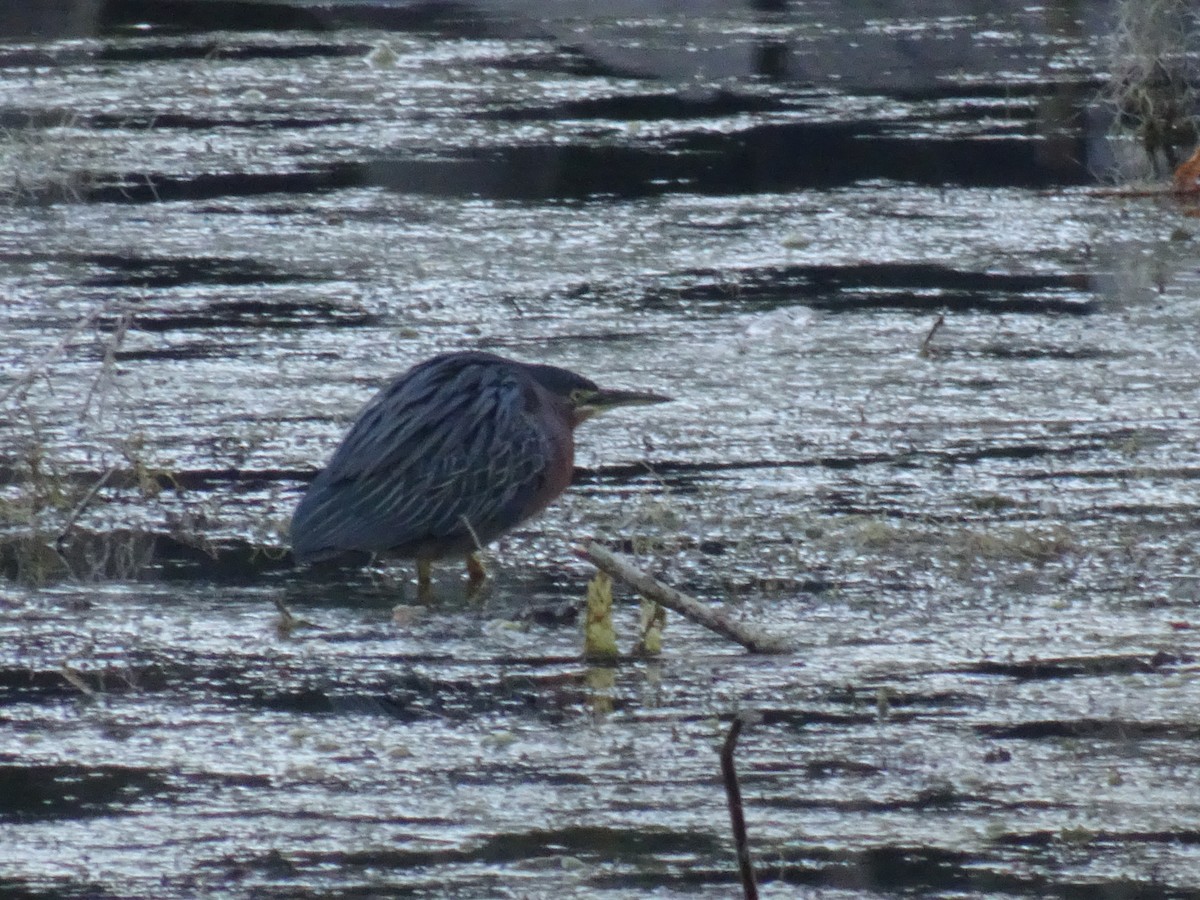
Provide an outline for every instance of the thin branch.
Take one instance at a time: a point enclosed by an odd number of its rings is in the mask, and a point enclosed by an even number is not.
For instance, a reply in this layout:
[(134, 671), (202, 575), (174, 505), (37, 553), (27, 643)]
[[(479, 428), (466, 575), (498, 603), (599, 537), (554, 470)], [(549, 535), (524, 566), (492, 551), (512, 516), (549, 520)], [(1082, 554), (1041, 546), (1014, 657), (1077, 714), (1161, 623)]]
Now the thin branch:
[(745, 900), (757, 900), (758, 894), (755, 876), (749, 846), (742, 799), (736, 771), (734, 757), (737, 741), (744, 724), (743, 718), (740, 714), (735, 716), (720, 753), (721, 769), (726, 792), (736, 852)]
[(945, 320), (943, 314), (939, 314), (922, 341), (919, 351), (919, 356), (923, 358), (928, 358), (931, 352), (930, 347), (932, 340), (938, 331), (944, 324)]
[(0, 397), (0, 406), (2, 406), (15, 395), (22, 401), (32, 385), (44, 371), (57, 361), (78, 334), (97, 320), (110, 306), (106, 303), (98, 309), (81, 317), (74, 324), (53, 348), (36, 363), (30, 366), (23, 375), (16, 379)]
[(97, 494), (117, 471), (117, 467), (113, 466), (104, 472), (98, 480), (92, 485), (72, 511), (60, 531), (55, 543), (56, 547), (61, 550), (68, 533), (88, 507)]
[(106, 413), (108, 389), (115, 383), (116, 367), (116, 354), (122, 345), (133, 321), (133, 312), (127, 308), (117, 320), (112, 333), (104, 344), (104, 357), (99, 371), (93, 380), (85, 396), (80, 416), (80, 421), (85, 421), (90, 418), (93, 400), (99, 397), (97, 417), (102, 419)]
[(60, 676), (68, 683), (90, 699), (94, 699), (98, 696), (99, 692), (86, 683), (81, 673), (64, 662), (61, 666), (59, 672)]

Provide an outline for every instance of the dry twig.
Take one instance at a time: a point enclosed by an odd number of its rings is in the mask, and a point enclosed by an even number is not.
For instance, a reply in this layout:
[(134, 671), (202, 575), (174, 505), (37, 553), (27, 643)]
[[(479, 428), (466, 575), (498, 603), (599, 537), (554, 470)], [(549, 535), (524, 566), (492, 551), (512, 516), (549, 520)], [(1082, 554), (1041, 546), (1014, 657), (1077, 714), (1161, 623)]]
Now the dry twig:
[(939, 314), (922, 341), (919, 351), (919, 356), (923, 358), (928, 358), (931, 354), (931, 343), (935, 335), (944, 324), (945, 320), (943, 314)]

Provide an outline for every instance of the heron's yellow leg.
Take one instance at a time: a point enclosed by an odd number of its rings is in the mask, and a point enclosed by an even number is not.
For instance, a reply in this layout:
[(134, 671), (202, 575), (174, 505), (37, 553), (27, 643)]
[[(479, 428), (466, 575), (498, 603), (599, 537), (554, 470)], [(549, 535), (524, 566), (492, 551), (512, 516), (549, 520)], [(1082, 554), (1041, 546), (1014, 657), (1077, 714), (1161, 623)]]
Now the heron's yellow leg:
[(473, 586), (477, 586), (486, 580), (488, 576), (487, 571), (478, 553), (470, 553), (466, 559), (466, 564), (468, 575), (469, 584)]
[(430, 560), (424, 559), (418, 559), (416, 564), (417, 568), (418, 588), (424, 590), (428, 589), (432, 582), (432, 564)]

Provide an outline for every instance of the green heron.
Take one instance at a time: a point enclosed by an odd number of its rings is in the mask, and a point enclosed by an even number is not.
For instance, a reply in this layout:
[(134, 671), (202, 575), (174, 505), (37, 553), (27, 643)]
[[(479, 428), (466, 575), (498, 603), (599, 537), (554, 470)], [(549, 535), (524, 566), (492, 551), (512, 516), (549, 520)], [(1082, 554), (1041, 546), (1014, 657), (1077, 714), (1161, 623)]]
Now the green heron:
[(326, 467), (314, 479), (292, 517), (291, 534), (294, 558), (301, 563), (327, 561), (352, 552), (389, 555), (417, 560), (419, 584), (429, 586), (431, 561), (449, 556), (465, 556), (472, 583), (486, 576), (475, 552), (515, 526), (537, 514), (568, 487), (573, 472), (574, 428), (595, 414), (619, 406), (664, 402), (671, 399), (655, 393), (601, 388), (587, 378), (562, 368), (518, 362), (485, 352), (453, 352), (433, 357), (396, 378), (365, 405)]

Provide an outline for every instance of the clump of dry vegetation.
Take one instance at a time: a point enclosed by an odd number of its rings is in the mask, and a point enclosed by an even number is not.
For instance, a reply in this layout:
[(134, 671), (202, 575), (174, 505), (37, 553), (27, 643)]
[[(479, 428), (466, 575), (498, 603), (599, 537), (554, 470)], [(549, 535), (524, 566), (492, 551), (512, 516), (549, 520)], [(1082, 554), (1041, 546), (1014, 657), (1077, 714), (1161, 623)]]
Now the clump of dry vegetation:
[[(141, 576), (150, 565), (170, 562), (216, 572), (245, 573), (286, 565), (289, 557), (280, 540), (287, 524), (261, 516), (232, 538), (224, 509), (237, 501), (233, 491), (190, 488), (187, 473), (176, 472), (152, 439), (153, 426), (146, 424), (147, 402), (132, 380), (120, 374), (118, 359), (135, 322), (136, 311), (149, 305), (143, 297), (136, 301), (105, 301), (64, 329), (56, 342), (46, 344), (0, 386), (0, 576), (37, 586), (60, 581), (129, 580)], [(269, 432), (264, 431), (249, 438), (239, 437), (221, 448), (231, 484)], [(95, 367), (80, 377), (80, 359), (97, 359)], [(225, 539), (213, 536), (224, 529)]]
[(72, 134), (76, 124), (74, 113), (64, 112), (40, 121), (30, 120), (21, 125), (0, 128), (0, 202), (10, 206), (80, 200), (95, 184), (95, 176), (80, 166)]
[(117, 389), (115, 358), (131, 324), (131, 310), (104, 304), (68, 328), (59, 342), (40, 358), (30, 363), (0, 394), (0, 417), (5, 422), (6, 439), (0, 449), (0, 574), (35, 586), (61, 580), (132, 579), (152, 560), (156, 537), (143, 528), (108, 521), (105, 527), (96, 527), (99, 512), (131, 493), (146, 499), (161, 490), (162, 474), (146, 462), (143, 440), (135, 430), (113, 439), (97, 470), (82, 471), (65, 463), (59, 440), (42, 425), (35, 388), (40, 385), (54, 387), (56, 368), (74, 347), (93, 333), (100, 344), (101, 361), (93, 381), (83, 395), (79, 422), (92, 424), (109, 415), (110, 400)]
[[(1141, 165), (1157, 178), (1170, 173), (1191, 153), (1200, 138), (1200, 9), (1193, 0), (1121, 0), (1111, 39), (1111, 78), (1104, 97), (1115, 113), (1111, 137), (1116, 146), (1140, 148)], [(1132, 167), (1134, 154), (1126, 154), (1125, 163)]]
[(35, 432), (24, 436), (15, 457), (9, 458), (3, 471), (4, 481), (0, 486), (0, 573), (28, 584), (40, 585), (63, 579), (81, 580), (124, 579), (135, 577), (150, 561), (154, 548), (154, 536), (141, 528), (117, 527), (102, 530), (81, 526), (81, 520), (98, 507), (112, 502), (129, 489), (127, 478), (119, 478), (117, 466), (108, 467), (97, 477), (86, 477), (65, 468)]

